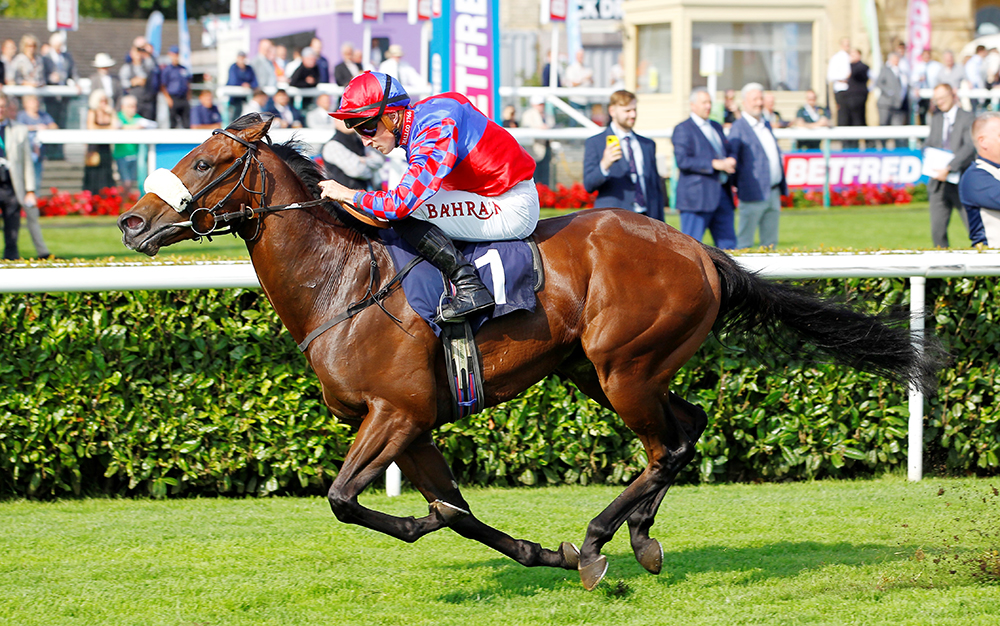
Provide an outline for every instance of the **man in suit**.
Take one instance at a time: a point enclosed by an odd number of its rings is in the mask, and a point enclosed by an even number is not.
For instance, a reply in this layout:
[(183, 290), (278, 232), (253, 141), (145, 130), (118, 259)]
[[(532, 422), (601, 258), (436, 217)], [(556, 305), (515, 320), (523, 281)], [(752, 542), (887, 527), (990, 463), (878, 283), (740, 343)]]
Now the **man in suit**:
[(887, 61), (877, 79), (875, 86), (881, 91), (877, 103), (880, 125), (906, 125), (908, 117), (908, 82), (907, 78), (899, 66), (900, 58), (898, 54), (894, 52), (889, 54)]
[(716, 246), (723, 249), (734, 249), (737, 243), (734, 222), (734, 209), (732, 185), (737, 163), (730, 144), (723, 132), (721, 125), (709, 119), (712, 106), (711, 97), (705, 88), (700, 87), (693, 90), (690, 97), (691, 116), (676, 126), (672, 134), (675, 156), (679, 173), (675, 206), (681, 213), (681, 232), (701, 241), (706, 230), (710, 231)]
[[(65, 85), (74, 83), (78, 77), (74, 59), (66, 47), (66, 31), (61, 30), (51, 35), (49, 39), (49, 52), (42, 58), (47, 85)], [(46, 96), (43, 101), (45, 110), (52, 118), (59, 128), (67, 127), (70, 99), (63, 96)], [(63, 144), (48, 144), (44, 148), (46, 158), (52, 160), (62, 160), (64, 157)]]
[(313, 37), (310, 43), (310, 47), (316, 52), (316, 65), (319, 70), (319, 83), (330, 83), (330, 75), (329, 62), (322, 53), (323, 45), (322, 40), (317, 37)]
[(740, 215), (737, 243), (739, 248), (753, 247), (756, 230), (760, 230), (760, 245), (773, 248), (777, 245), (781, 196), (788, 193), (784, 173), (782, 157), (771, 127), (763, 118), (763, 86), (758, 83), (749, 83), (742, 88), (743, 114), (732, 126), (729, 139), (737, 163), (736, 184)]
[(334, 80), (339, 86), (344, 87), (350, 82), (353, 77), (361, 73), (361, 70), (358, 65), (354, 63), (353, 59), (355, 50), (353, 44), (349, 42), (345, 42), (341, 47), (342, 61), (334, 67)]
[(0, 91), (0, 212), (3, 218), (4, 242), (4, 259), (13, 260), (20, 258), (18, 247), (21, 207), (36, 206), (35, 192), (36, 188), (35, 171), (31, 157), (31, 150), (27, 127), (16, 123), (7, 117), (8, 109), (6, 96)]
[(958, 180), (975, 158), (976, 151), (971, 132), (974, 115), (960, 107), (955, 92), (949, 84), (941, 83), (934, 88), (933, 98), (937, 111), (931, 116), (929, 136), (925, 146), (949, 151), (954, 155), (946, 168), (942, 169), (929, 181), (928, 190), (930, 209), (932, 241), (935, 247), (948, 248), (949, 243), (947, 230), (953, 208), (957, 212), (968, 230), (968, 219), (959, 198)]
[(279, 89), (275, 93), (269, 103), (263, 108), (263, 112), (274, 114), (277, 118), (275, 122), (277, 128), (302, 128), (305, 122), (305, 118), (301, 111), (291, 102), (291, 98), (284, 89)]
[(973, 246), (981, 247), (1000, 248), (1000, 112), (987, 111), (978, 115), (972, 125), (971, 133), (979, 157), (974, 162), (961, 177), (959, 184), (959, 197), (967, 213), (970, 239)]
[(585, 188), (589, 192), (599, 192), (594, 207), (619, 207), (646, 214), (650, 218), (662, 221), (664, 204), (661, 182), (656, 165), (655, 143), (649, 139), (638, 135), (632, 131), (636, 120), (636, 96), (627, 90), (618, 90), (611, 94), (608, 110), (611, 122), (605, 131), (588, 139), (585, 144), (583, 175)]

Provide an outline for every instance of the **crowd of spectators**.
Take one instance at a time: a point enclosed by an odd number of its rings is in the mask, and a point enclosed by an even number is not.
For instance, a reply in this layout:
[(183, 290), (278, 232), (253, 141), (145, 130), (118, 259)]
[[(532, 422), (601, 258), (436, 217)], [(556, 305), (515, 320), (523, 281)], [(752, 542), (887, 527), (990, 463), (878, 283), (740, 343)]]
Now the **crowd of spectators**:
[[(394, 43), (374, 59), (378, 64), (365, 66), (361, 50), (348, 41), (340, 45), (340, 59), (333, 63), (324, 56), (322, 40), (314, 38), (302, 50), (291, 50), (268, 39), (260, 40), (254, 57), (240, 51), (229, 68), (224, 85), (243, 89), (241, 93), (226, 96), (218, 105), (213, 90), (192, 91), (193, 75), (181, 62), (177, 46), (168, 48), (164, 63), (157, 63), (152, 45), (143, 37), (134, 38), (127, 54), (120, 60), (101, 52), (82, 70), (66, 47), (65, 34), (58, 31), (44, 45), (32, 34), (0, 43), (0, 83), (25, 86), (76, 85), (89, 98), (85, 124), (90, 129), (122, 128), (139, 129), (159, 127), (213, 129), (250, 112), (267, 112), (275, 115), (274, 127), (336, 129), (328, 113), (339, 105), (337, 97), (329, 94), (293, 98), (286, 88), (307, 89), (333, 83), (343, 86), (365, 69), (376, 69), (397, 77), (405, 88), (427, 86), (422, 76), (405, 59), (404, 48)], [(942, 99), (928, 94), (941, 84), (951, 87), (956, 107), (975, 112), (991, 106), (986, 98), (957, 98), (958, 89), (1000, 87), (1000, 51), (980, 46), (967, 58), (957, 59), (952, 51), (925, 50), (910, 68), (904, 42), (895, 43), (881, 68), (871, 68), (846, 37), (827, 64), (827, 94), (808, 90), (794, 117), (784, 118), (775, 106), (774, 93), (761, 89), (760, 114), (752, 117), (772, 128), (815, 128), (868, 125), (866, 109), (873, 92), (879, 93), (875, 104), (881, 125), (930, 124)], [(30, 129), (32, 163), (36, 179), (41, 180), (45, 159), (63, 158), (62, 145), (41, 146), (34, 134), (38, 129), (66, 127), (69, 95), (42, 95), (10, 99), (9, 112)], [(96, 192), (116, 182), (128, 190), (136, 185), (137, 145), (94, 144), (87, 147), (83, 188)], [(553, 63), (550, 53), (540, 75), (542, 84), (573, 88), (622, 87), (625, 75), (622, 54), (599, 86), (581, 48), (569, 64)], [(534, 97), (525, 108), (504, 107), (503, 126), (545, 129), (575, 122), (555, 115), (543, 97)], [(745, 115), (746, 99), (729, 89), (709, 115), (727, 132)], [(535, 139), (528, 148), (537, 162), (536, 181), (551, 183), (553, 147), (549, 140)], [(594, 98), (570, 97), (570, 106), (602, 127), (608, 127), (610, 113)], [(817, 149), (819, 141), (799, 140), (798, 149)], [(858, 141), (844, 140), (841, 148), (857, 148)]]
[[(178, 46), (170, 46), (159, 63), (152, 46), (143, 35), (135, 38), (123, 58), (117, 59), (102, 51), (81, 68), (67, 48), (65, 32), (57, 32), (43, 45), (34, 35), (26, 34), (17, 42), (9, 39), (0, 44), (0, 84), (42, 88), (49, 86), (70, 86), (76, 89), (41, 96), (27, 95), (6, 99), (9, 116), (29, 129), (32, 166), (36, 179), (40, 182), (45, 160), (64, 159), (62, 144), (41, 145), (35, 132), (42, 128), (68, 128), (70, 101), (83, 98), (87, 110), (79, 125), (94, 130), (117, 128), (145, 129), (162, 127), (204, 129), (215, 129), (249, 112), (266, 112), (275, 115), (274, 128), (317, 128), (335, 130), (329, 114), (340, 102), (328, 93), (294, 99), (286, 88), (309, 89), (331, 83), (343, 86), (365, 69), (361, 50), (348, 42), (341, 45), (341, 59), (333, 64), (323, 54), (323, 42), (315, 37), (304, 49), (292, 51), (267, 39), (261, 39), (253, 60), (240, 50), (221, 84), (241, 88), (250, 94), (228, 96), (218, 105), (214, 92), (205, 88), (192, 93), (195, 76), (181, 62)], [(117, 183), (127, 191), (137, 185), (138, 145), (90, 144), (85, 151), (83, 189), (96, 193)], [(400, 45), (391, 45), (379, 67), (397, 76), (408, 87), (424, 86), (422, 76), (404, 60), (404, 51)]]

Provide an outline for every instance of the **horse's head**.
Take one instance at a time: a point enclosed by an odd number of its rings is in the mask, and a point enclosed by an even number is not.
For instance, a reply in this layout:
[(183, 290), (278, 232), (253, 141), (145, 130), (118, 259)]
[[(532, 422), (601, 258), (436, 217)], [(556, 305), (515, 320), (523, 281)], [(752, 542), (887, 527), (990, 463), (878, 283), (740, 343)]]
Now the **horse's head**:
[(128, 248), (153, 256), (163, 247), (204, 234), (215, 224), (216, 216), (235, 211), (242, 204), (250, 205), (255, 196), (260, 202), (263, 182), (257, 170), (257, 142), (266, 136), (273, 118), (255, 113), (239, 118), (224, 131), (215, 131), (214, 135), (190, 152), (171, 170), (156, 170), (145, 182), (145, 195), (128, 211), (119, 217), (118, 225), (123, 234), (123, 244)]

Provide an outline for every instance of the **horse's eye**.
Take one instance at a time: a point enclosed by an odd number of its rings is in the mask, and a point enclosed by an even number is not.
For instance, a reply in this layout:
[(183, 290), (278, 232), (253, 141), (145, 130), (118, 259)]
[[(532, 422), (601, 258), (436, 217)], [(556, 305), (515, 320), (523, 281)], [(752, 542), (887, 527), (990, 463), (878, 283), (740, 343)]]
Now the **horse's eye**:
[(205, 172), (211, 169), (211, 165), (204, 161), (201, 160), (196, 163), (196, 169), (201, 172)]

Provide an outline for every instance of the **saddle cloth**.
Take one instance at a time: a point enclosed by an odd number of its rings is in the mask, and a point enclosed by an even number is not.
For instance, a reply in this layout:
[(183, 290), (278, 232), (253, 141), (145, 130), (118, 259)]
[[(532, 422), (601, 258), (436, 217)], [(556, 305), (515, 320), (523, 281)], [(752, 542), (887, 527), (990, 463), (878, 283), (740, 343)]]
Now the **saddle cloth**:
[[(534, 311), (536, 304), (535, 292), (542, 287), (541, 263), (536, 261), (536, 252), (529, 240), (482, 242), (455, 242), (458, 248), (474, 266), (478, 275), (493, 295), (496, 305), (491, 314), (476, 314), (468, 320), (474, 333), (487, 321), (518, 310)], [(441, 336), (441, 329), (433, 320), (443, 299), (446, 287), (450, 290), (454, 289), (436, 267), (425, 261), (417, 264), (403, 279), (402, 286), (409, 305), (429, 324), (437, 336)], [(378, 231), (391, 256), (396, 272), (420, 255), (391, 229), (385, 229)]]

